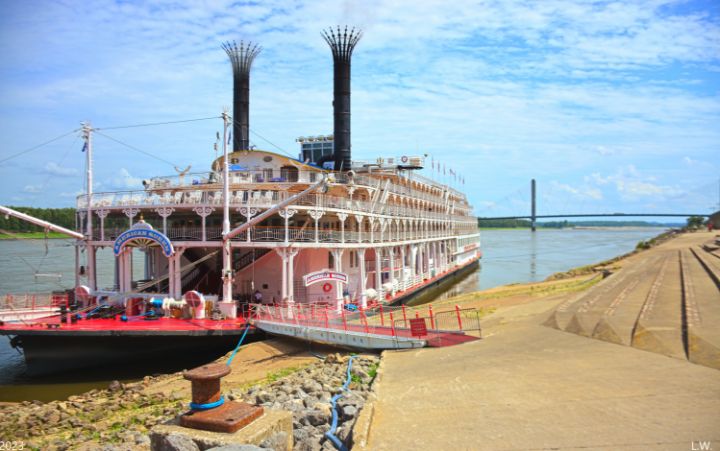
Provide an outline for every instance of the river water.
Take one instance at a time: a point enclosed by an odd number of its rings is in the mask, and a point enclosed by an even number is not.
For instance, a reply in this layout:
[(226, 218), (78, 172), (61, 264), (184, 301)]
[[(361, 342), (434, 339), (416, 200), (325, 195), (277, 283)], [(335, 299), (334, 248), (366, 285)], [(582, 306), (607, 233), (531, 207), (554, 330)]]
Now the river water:
[[(539, 230), (534, 233), (524, 229), (482, 231), (482, 258), (480, 268), (441, 294), (442, 298), (506, 284), (541, 281), (551, 274), (602, 261), (630, 251), (641, 241), (660, 234), (663, 228), (608, 228), (604, 229), (559, 229)], [(30, 399), (50, 400), (62, 398), (94, 388), (104, 387), (113, 379), (128, 380), (141, 377), (147, 374), (176, 371), (183, 368), (184, 362), (157, 362), (109, 370), (83, 370), (82, 374), (68, 374), (31, 380), (25, 376), (22, 356), (10, 346), (7, 338), (0, 336), (0, 401), (14, 401)], [(47, 240), (38, 240), (0, 240), (0, 293), (45, 292), (73, 287), (74, 283), (73, 271), (75, 256), (74, 248), (68, 240)], [(102, 287), (111, 285), (113, 280), (112, 250), (105, 249), (98, 252), (98, 285)], [(135, 279), (142, 278), (142, 253), (136, 252), (133, 266)], [(55, 275), (35, 277), (35, 273)]]

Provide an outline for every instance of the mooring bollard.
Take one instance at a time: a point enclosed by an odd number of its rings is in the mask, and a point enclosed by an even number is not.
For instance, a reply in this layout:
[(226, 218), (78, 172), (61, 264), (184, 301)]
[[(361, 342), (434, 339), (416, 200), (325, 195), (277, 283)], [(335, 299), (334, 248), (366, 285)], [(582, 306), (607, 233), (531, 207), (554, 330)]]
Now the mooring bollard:
[(225, 364), (212, 363), (182, 373), (184, 378), (191, 381), (192, 399), (190, 406), (191, 410), (181, 415), (180, 424), (185, 427), (217, 432), (232, 433), (246, 426), (263, 414), (263, 408), (245, 403), (232, 401), (225, 401), (220, 388), (220, 379), (231, 372), (231, 368)]

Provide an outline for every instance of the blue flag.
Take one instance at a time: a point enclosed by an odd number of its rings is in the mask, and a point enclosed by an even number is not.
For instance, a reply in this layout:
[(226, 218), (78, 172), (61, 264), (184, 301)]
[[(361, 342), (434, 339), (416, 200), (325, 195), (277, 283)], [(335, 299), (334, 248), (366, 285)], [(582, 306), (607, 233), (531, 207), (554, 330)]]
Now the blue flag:
[(87, 142), (85, 142), (82, 149), (82, 152), (85, 152), (87, 149)]
[(232, 132), (229, 132), (228, 135), (228, 140), (227, 144), (230, 145), (232, 141)]

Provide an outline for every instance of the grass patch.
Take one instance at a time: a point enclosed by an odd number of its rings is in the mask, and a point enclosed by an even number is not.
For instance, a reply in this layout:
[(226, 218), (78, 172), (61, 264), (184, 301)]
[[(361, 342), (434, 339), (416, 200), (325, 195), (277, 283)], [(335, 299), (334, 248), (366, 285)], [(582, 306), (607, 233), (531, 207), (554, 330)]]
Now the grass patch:
[[(516, 296), (526, 295), (543, 296), (551, 294), (557, 294), (574, 292), (584, 290), (599, 282), (603, 277), (601, 273), (597, 273), (591, 277), (562, 281), (544, 282), (527, 285), (512, 285), (502, 289), (493, 289), (488, 292), (481, 292), (469, 293), (445, 300), (438, 303), (433, 303), (433, 306), (441, 306), (445, 307), (449, 304), (457, 304), (464, 308), (464, 304), (478, 301), (498, 299)], [(481, 317), (492, 313), (496, 310), (491, 307), (489, 308), (481, 307), (480, 310)]]
[(281, 379), (302, 369), (302, 367), (288, 367), (275, 372), (271, 372), (267, 373), (266, 378), (266, 383), (272, 383), (277, 381)]
[(370, 365), (367, 373), (371, 379), (374, 379), (376, 377), (378, 368), (379, 367), (379, 363), (374, 363)]

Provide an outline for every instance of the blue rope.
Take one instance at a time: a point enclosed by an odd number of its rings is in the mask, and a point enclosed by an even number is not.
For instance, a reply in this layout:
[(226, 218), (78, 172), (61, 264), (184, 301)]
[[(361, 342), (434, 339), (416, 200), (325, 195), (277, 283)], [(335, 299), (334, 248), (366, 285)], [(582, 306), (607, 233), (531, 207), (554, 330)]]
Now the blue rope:
[[(207, 410), (215, 408), (221, 406), (225, 401), (224, 396), (221, 396), (219, 400), (213, 403), (201, 404), (190, 403), (190, 408), (193, 410)], [(250, 324), (248, 323), (239, 341), (227, 362), (225, 363), (228, 367), (237, 353), (249, 329)]]
[(348, 391), (348, 387), (351, 380), (351, 369), (354, 356), (350, 356), (348, 364), (346, 381), (341, 388), (342, 392), (335, 395), (331, 398), (332, 412), (332, 422), (330, 430), (324, 434), (330, 440), (337, 450), (342, 451), (348, 451), (347, 447), (342, 442), (335, 434), (338, 425), (337, 400), (343, 396), (343, 391)]
[(190, 404), (190, 408), (193, 410), (207, 410), (218, 407), (223, 404), (225, 400), (223, 395), (221, 395), (220, 399), (217, 401), (212, 403), (202, 404), (196, 404), (192, 402)]
[(247, 323), (245, 330), (242, 335), (238, 343), (227, 362), (226, 363), (227, 366), (230, 366), (231, 363), (238, 351), (249, 329), (251, 323)]

